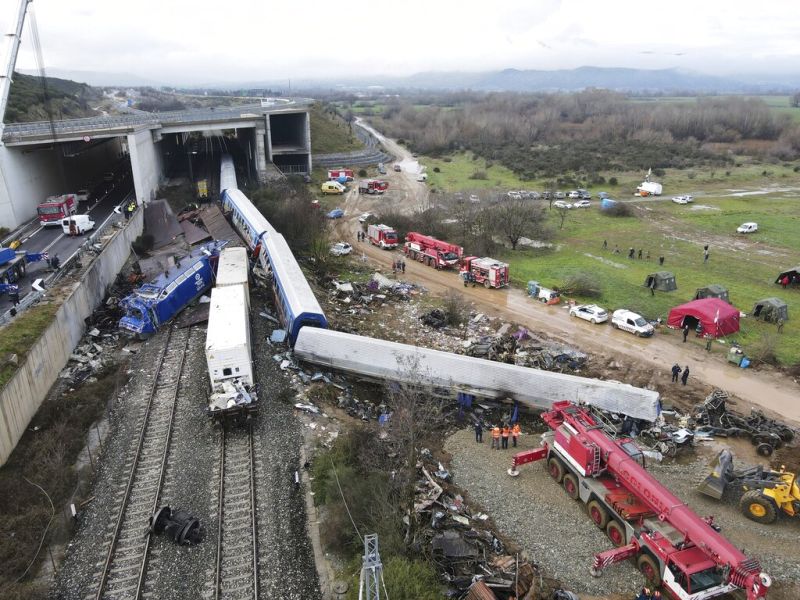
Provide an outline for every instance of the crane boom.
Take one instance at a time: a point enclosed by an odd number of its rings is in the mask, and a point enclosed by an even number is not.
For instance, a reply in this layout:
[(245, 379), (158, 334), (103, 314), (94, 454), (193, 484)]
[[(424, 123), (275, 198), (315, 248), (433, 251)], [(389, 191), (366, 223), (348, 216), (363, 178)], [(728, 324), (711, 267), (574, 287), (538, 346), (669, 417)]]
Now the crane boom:
[(17, 8), (17, 12), (16, 19), (11, 21), (13, 28), (4, 35), (5, 40), (0, 58), (3, 70), (0, 74), (0, 139), (2, 136), (2, 131), (4, 127), (4, 118), (13, 77), (14, 70), (21, 40), (22, 31), (28, 4), (33, 0), (19, 0)]

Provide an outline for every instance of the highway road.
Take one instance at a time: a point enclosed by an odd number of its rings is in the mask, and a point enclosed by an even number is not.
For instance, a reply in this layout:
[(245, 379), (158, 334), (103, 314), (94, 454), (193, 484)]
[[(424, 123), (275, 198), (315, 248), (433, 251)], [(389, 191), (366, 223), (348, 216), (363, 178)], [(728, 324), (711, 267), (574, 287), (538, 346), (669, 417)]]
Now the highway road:
[[(22, 245), (16, 250), (37, 253), (47, 251), (51, 258), (57, 255), (63, 263), (76, 252), (85, 241), (88, 235), (71, 238), (63, 233), (61, 227), (42, 227), (34, 220), (10, 238), (22, 240)], [(101, 229), (108, 219), (114, 216), (113, 209), (134, 193), (132, 179), (128, 170), (123, 169), (118, 175), (115, 181), (106, 183), (94, 191), (95, 199), (80, 204), (78, 214), (89, 214), (95, 222), (95, 231)], [(37, 262), (28, 264), (26, 276), (18, 282), (20, 289), (20, 299), (24, 298), (31, 290), (32, 283), (38, 278), (46, 278), (52, 271), (45, 262)], [(0, 298), (0, 315), (13, 306), (8, 295), (4, 294)]]

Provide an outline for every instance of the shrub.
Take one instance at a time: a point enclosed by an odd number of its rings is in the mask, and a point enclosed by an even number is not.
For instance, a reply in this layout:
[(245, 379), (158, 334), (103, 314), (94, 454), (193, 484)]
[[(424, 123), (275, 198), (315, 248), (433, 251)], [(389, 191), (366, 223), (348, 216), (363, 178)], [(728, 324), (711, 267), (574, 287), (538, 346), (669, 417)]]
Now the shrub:
[(761, 336), (749, 349), (748, 353), (756, 363), (761, 363), (773, 365), (780, 364), (776, 354), (778, 343), (778, 337), (776, 333), (764, 332)]
[(565, 278), (560, 289), (563, 293), (593, 298), (602, 296), (602, 285), (598, 277), (592, 273), (584, 272), (579, 272)]
[(613, 217), (630, 217), (634, 216), (633, 208), (630, 204), (618, 202), (607, 208), (602, 209), (602, 214)]
[(443, 308), (446, 318), (447, 324), (451, 326), (460, 326), (466, 320), (467, 314), (467, 306), (461, 294), (451, 290), (445, 297)]
[(613, 186), (617, 186), (618, 185), (618, 181), (617, 177), (610, 177), (608, 181), (609, 185)]
[(469, 179), (476, 180), (487, 180), (488, 176), (486, 172), (481, 170), (477, 170), (472, 173), (469, 177)]
[(442, 161), (446, 163), (450, 163), (452, 162), (452, 158), (448, 156), (442, 159)]
[(362, 169), (364, 168), (360, 169), (359, 168), (358, 175), (360, 177), (365, 177), (367, 176), (367, 172), (366, 169)]
[(433, 172), (438, 173), (442, 172), (441, 171), (439, 167), (434, 167), (433, 170)]

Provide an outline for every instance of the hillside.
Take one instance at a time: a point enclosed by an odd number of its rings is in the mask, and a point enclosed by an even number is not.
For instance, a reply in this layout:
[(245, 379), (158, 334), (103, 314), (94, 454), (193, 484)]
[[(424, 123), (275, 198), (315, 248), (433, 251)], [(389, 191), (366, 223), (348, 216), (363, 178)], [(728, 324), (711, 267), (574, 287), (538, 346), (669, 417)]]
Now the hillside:
[(334, 112), (326, 111), (322, 105), (318, 103), (313, 106), (310, 112), (310, 119), (312, 150), (313, 154), (340, 153), (360, 150), (363, 146), (356, 136), (352, 132), (349, 125)]
[[(99, 113), (91, 109), (90, 104), (102, 99), (102, 92), (83, 83), (63, 79), (47, 77), (47, 85), (52, 113), (55, 119), (95, 116)], [(40, 77), (15, 73), (10, 92), (7, 109), (4, 119), (4, 123), (15, 123), (47, 120), (48, 116), (44, 101), (44, 93)]]

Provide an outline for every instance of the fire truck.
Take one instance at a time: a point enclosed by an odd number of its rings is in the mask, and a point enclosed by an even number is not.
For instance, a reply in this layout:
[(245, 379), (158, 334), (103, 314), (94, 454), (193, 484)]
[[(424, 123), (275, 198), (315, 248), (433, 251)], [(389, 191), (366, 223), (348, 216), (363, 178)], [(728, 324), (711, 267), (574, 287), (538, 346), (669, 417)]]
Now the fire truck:
[(392, 249), (398, 247), (398, 234), (394, 229), (384, 224), (371, 224), (368, 226), (367, 235), (371, 244), (381, 247), (383, 249)]
[(458, 264), (463, 254), (463, 248), (457, 245), (442, 241), (432, 237), (415, 232), (409, 232), (406, 236), (406, 242), (403, 248), (404, 253), (412, 260), (417, 260), (438, 269), (444, 269), (452, 267)]
[(358, 190), (360, 194), (383, 194), (388, 188), (388, 182), (380, 180), (369, 179), (371, 180), (364, 180), (359, 182)]
[(332, 169), (328, 170), (328, 180), (335, 180), (339, 181), (343, 176), (346, 181), (354, 181), (353, 169), (338, 168), (340, 169)]
[(465, 288), (468, 283), (478, 284), (482, 284), (487, 288), (500, 288), (509, 284), (509, 269), (508, 264), (487, 257), (481, 258), (470, 256), (462, 259), (460, 270), (460, 275), (464, 281)]
[(37, 206), (37, 212), (41, 226), (61, 226), (61, 220), (76, 213), (78, 204), (77, 198), (75, 194), (66, 194), (59, 196), (52, 196), (47, 198), (45, 202), (41, 203)]
[(721, 534), (712, 517), (701, 518), (645, 470), (643, 453), (630, 438), (611, 438), (604, 432), (602, 424), (584, 408), (569, 402), (556, 402), (542, 417), (552, 431), (544, 433), (542, 447), (515, 454), (509, 475), (518, 475), (517, 466), (544, 459), (551, 478), (561, 484), (569, 497), (585, 503), (588, 514), (597, 527), (606, 532), (615, 548), (596, 554), (590, 572), (597, 577), (603, 568), (627, 559), (635, 559), (638, 568), (652, 586), (661, 587), (675, 600), (704, 600), (724, 595), (738, 589), (744, 590), (748, 600), (765, 598), (772, 581), (756, 559), (747, 557)]

